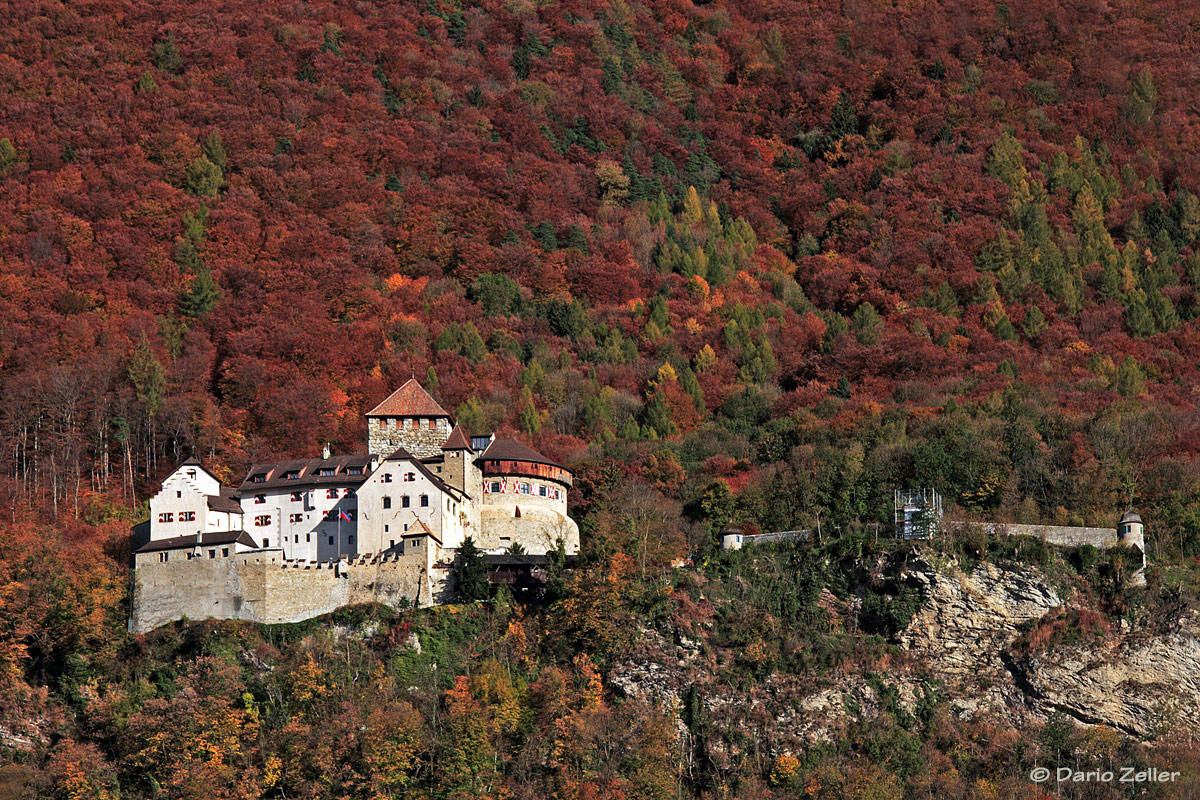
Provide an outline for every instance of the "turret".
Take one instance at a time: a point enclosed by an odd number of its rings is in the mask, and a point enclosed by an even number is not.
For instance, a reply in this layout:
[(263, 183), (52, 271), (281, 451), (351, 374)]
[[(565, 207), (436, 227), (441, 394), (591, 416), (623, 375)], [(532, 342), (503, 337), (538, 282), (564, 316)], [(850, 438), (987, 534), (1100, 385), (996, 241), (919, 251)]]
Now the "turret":
[(1144, 534), (1144, 527), (1142, 519), (1138, 513), (1130, 509), (1125, 512), (1118, 523), (1117, 530), (1118, 543), (1128, 547), (1136, 547), (1140, 555), (1140, 565), (1134, 575), (1134, 583), (1142, 586), (1145, 582), (1144, 570), (1146, 565)]

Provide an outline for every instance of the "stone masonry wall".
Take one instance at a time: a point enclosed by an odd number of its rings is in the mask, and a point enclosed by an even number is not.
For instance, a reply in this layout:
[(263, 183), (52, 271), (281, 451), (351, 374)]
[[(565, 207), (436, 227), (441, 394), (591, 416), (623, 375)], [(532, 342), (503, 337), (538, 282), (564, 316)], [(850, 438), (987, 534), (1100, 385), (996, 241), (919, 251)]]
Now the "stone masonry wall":
[(220, 559), (198, 559), (146, 564), (135, 571), (134, 613), (129, 626), (133, 632), (144, 633), (166, 623), (185, 617), (192, 619), (238, 619), (270, 624), (299, 621), (324, 614), (346, 605), (377, 601), (397, 608), (405, 598), (411, 604), (427, 606), (442, 602), (449, 582), (449, 565), (439, 564), (427, 570), (424, 553), (409, 557), (363, 557), (339, 564), (281, 561), (278, 556), (246, 555)]
[(1077, 547), (1089, 543), (1098, 549), (1112, 548), (1118, 544), (1117, 529), (1109, 528), (1055, 526), (996, 523), (972, 523), (943, 521), (942, 526), (948, 529), (977, 524), (989, 535), (1003, 535), (1008, 536), (1025, 535), (1041, 539), (1049, 544)]
[(415, 429), (407, 426), (408, 420), (398, 420), (404, 427), (397, 427), (397, 418), (390, 418), (388, 426), (384, 430), (381, 418), (368, 418), (368, 447), (369, 453), (386, 457), (401, 447), (418, 458), (438, 457), (442, 454), (441, 446), (445, 443), (451, 431), (449, 420), (444, 418), (437, 419), (434, 428), (430, 429), (428, 425), (429, 419), (417, 419), (418, 425)]

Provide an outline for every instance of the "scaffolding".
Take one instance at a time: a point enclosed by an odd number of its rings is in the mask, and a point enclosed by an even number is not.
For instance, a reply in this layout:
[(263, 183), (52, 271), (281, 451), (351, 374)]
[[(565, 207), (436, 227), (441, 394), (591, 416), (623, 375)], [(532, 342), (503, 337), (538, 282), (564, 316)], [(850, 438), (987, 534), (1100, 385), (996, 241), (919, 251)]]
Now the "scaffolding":
[(941, 497), (934, 488), (911, 490), (896, 490), (894, 496), (895, 534), (897, 538), (906, 540), (930, 538), (938, 531), (943, 513)]

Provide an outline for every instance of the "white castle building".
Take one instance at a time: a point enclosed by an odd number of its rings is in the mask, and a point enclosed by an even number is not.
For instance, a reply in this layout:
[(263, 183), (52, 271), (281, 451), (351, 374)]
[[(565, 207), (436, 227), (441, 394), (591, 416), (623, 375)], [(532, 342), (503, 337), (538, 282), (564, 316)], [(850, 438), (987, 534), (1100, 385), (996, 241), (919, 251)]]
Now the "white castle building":
[(142, 632), (179, 617), (243, 618), (265, 622), (298, 621), (355, 601), (429, 605), (444, 599), (456, 551), (468, 537), (500, 562), (506, 553), (536, 560), (561, 544), (569, 556), (579, 553), (579, 530), (566, 511), (572, 472), (516, 440), (467, 436), (417, 381), (411, 379), (368, 413), (368, 452), (364, 455), (314, 458), (253, 465), (237, 488), (225, 487), (195, 459), (187, 460), (163, 481), (161, 489), (150, 501), (149, 538), (134, 553), (136, 590), (131, 628)]

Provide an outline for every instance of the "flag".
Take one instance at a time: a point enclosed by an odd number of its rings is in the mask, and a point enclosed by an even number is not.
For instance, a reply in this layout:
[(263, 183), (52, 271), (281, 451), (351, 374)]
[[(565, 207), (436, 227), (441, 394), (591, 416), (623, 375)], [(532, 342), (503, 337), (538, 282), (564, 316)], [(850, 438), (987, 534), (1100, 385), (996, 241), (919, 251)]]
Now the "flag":
[(339, 510), (338, 515), (340, 520), (351, 521), (350, 516), (343, 510)]

